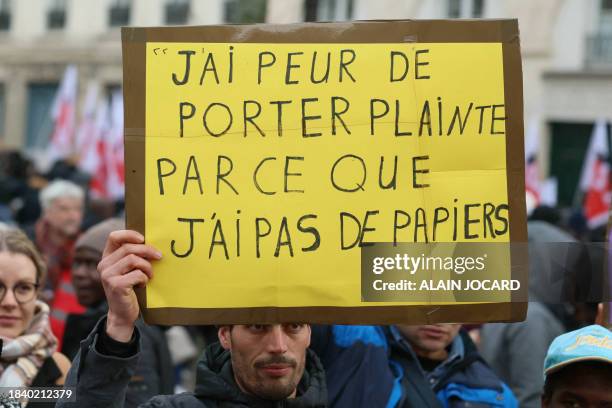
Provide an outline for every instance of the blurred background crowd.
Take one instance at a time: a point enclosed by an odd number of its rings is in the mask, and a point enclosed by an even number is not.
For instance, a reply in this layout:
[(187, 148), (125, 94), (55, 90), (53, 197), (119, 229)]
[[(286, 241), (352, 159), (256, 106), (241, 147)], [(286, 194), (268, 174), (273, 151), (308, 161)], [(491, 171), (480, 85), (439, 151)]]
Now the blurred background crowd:
[[(49, 268), (42, 298), (50, 307), (51, 328), (60, 341), (59, 348), (71, 359), (76, 353), (79, 344), (105, 310), (103, 293), (94, 273), (109, 231), (123, 227), (124, 188), (122, 79), (120, 26), (196, 25), (234, 23), (283, 23), (377, 19), (519, 18), (523, 62), (526, 189), (530, 241), (576, 243), (605, 242), (611, 196), (610, 169), (610, 122), (612, 115), (612, 0), (260, 0), (0, 0), (0, 221), (21, 228), (37, 246)], [(523, 406), (538, 406), (543, 381), (542, 366), (549, 343), (561, 333), (594, 323), (602, 295), (593, 296), (591, 288), (605, 288), (609, 280), (603, 246), (581, 246), (577, 254), (566, 248), (552, 248), (530, 260), (530, 308), (525, 323), (468, 326), (487, 362), (514, 391)], [(192, 387), (192, 366), (201, 345), (215, 340), (216, 332), (208, 327), (151, 329), (150, 352), (172, 375), (158, 379), (166, 392)], [(572, 277), (560, 290), (572, 292), (575, 296), (544, 293), (560, 250), (565, 261), (560, 274)], [(536, 276), (544, 270), (549, 272), (541, 281)]]
[(239, 23), (289, 23), (319, 21), (344, 21), (387, 18), (429, 19), (444, 18), (518, 18), (523, 62), (526, 174), (529, 212), (539, 205), (550, 207), (543, 216), (583, 239), (589, 239), (593, 231), (601, 237), (606, 225), (610, 198), (609, 165), (610, 112), (612, 89), (612, 0), (545, 0), (536, 2), (525, 0), (378, 0), (138, 0), (0, 0), (0, 141), (1, 161), (0, 220), (14, 220), (20, 225), (32, 225), (41, 213), (36, 193), (47, 181), (57, 178), (72, 180), (87, 190), (84, 227), (120, 211), (123, 198), (123, 106), (121, 94), (122, 75), (120, 27), (128, 25), (152, 26)]

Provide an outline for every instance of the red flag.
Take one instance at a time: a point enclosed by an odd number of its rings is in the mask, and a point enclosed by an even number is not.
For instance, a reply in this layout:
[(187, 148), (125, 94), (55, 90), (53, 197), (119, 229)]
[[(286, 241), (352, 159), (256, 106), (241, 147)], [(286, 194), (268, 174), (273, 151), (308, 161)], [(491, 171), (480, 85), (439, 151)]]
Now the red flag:
[(539, 149), (538, 121), (534, 118), (530, 123), (525, 138), (525, 184), (526, 192), (531, 209), (532, 210), (540, 204), (541, 199), (540, 195), (541, 191), (539, 168), (537, 157)]
[(608, 159), (608, 151), (607, 126), (605, 121), (599, 119), (594, 127), (582, 172), (580, 184), (581, 190), (585, 192), (584, 201), (584, 212), (589, 228), (596, 228), (607, 223), (609, 215), (611, 197), (610, 166)]
[(107, 187), (110, 197), (115, 200), (123, 199), (125, 186), (124, 165), (124, 152), (123, 129), (124, 124), (123, 117), (123, 100), (121, 92), (114, 92), (111, 97), (110, 118), (110, 125), (108, 141), (107, 161), (108, 167), (108, 174)]
[(107, 186), (108, 175), (107, 160), (107, 141), (109, 126), (109, 115), (108, 102), (105, 100), (99, 103), (97, 107), (93, 138), (91, 139), (85, 154), (84, 160), (87, 164), (89, 171), (92, 176), (90, 183), (90, 190), (92, 197), (98, 199), (109, 198)]
[(78, 159), (78, 167), (86, 173), (93, 174), (97, 168), (97, 164), (94, 157), (92, 157), (91, 151), (96, 149), (96, 145), (99, 134), (96, 118), (98, 107), (98, 97), (99, 87), (97, 83), (91, 82), (88, 86), (84, 106), (79, 125), (76, 132), (75, 145), (75, 149)]
[(110, 107), (107, 102), (98, 113), (97, 126), (99, 136), (95, 145), (96, 149), (93, 153), (91, 161), (95, 162), (96, 166), (90, 185), (91, 193), (94, 198), (100, 198), (116, 200), (123, 199), (125, 182), (124, 167), (123, 124), (123, 100), (120, 92), (116, 92), (111, 96)]
[(75, 118), (78, 81), (76, 66), (71, 65), (67, 67), (55, 98), (51, 112), (51, 116), (54, 123), (54, 127), (53, 132), (50, 138), (45, 160), (50, 164), (59, 159), (64, 158), (72, 154), (74, 146)]

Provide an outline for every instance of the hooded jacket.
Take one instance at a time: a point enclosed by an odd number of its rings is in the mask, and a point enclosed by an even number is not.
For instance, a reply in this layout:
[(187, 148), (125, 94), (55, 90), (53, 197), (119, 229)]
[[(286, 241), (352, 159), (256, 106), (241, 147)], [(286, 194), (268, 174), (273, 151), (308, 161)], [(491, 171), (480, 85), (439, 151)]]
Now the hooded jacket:
[[(174, 395), (157, 396), (139, 406), (143, 408), (232, 408), (237, 407), (274, 408), (278, 407), (297, 408), (322, 408), (327, 406), (327, 395), (324, 372), (321, 364), (314, 352), (307, 350), (305, 371), (298, 386), (296, 398), (274, 401), (263, 400), (243, 393), (235, 382), (232, 368), (230, 352), (223, 349), (220, 344), (216, 343), (209, 346), (198, 363), (195, 389), (194, 393), (185, 393)], [(101, 354), (96, 346), (107, 322), (103, 318), (86, 340), (81, 344), (81, 348), (70, 369), (66, 383), (66, 388), (76, 388), (76, 402), (59, 401), (56, 407), (62, 408), (75, 407), (110, 407), (119, 408), (123, 407), (128, 383), (135, 370), (140, 352), (140, 347), (135, 355), (123, 358)], [(135, 328), (136, 341), (140, 340), (139, 329)]]
[(510, 389), (498, 378), (482, 359), (466, 333), (460, 332), (451, 345), (449, 358), (430, 373), (424, 371), (410, 346), (393, 326), (334, 326), (313, 326), (311, 345), (323, 362), (328, 380), (330, 406), (337, 408), (375, 407), (398, 408), (431, 408), (482, 407), (517, 408), (518, 404)]
[[(174, 387), (174, 373), (170, 353), (164, 332), (157, 326), (147, 325), (142, 319), (138, 319), (135, 324), (139, 331), (141, 342), (140, 357), (134, 374), (131, 378), (128, 387), (125, 403), (126, 408), (136, 407), (156, 395), (173, 393)], [(79, 351), (81, 340), (85, 339), (99, 321), (108, 311), (108, 304), (104, 300), (96, 307), (88, 308), (83, 315), (69, 315), (66, 321), (66, 329), (61, 352), (72, 360)]]

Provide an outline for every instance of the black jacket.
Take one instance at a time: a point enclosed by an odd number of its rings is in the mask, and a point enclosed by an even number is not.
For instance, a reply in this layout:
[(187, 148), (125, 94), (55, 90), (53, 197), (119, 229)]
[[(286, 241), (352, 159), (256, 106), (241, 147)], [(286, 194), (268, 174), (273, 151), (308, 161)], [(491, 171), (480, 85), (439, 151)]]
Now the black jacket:
[[(327, 393), (323, 368), (313, 351), (308, 350), (305, 372), (299, 385), (296, 398), (279, 401), (266, 401), (247, 395), (240, 391), (234, 380), (230, 355), (228, 351), (223, 350), (216, 342), (208, 347), (198, 364), (195, 392), (175, 395), (158, 396), (139, 406), (143, 408), (211, 408), (250, 407), (264, 408), (271, 407), (306, 408), (322, 408), (327, 406)], [(137, 365), (139, 350), (136, 354), (123, 358), (101, 354), (96, 344), (101, 341), (100, 336), (104, 336), (105, 319), (102, 319), (84, 343), (73, 363), (66, 382), (66, 387), (76, 387), (76, 402), (58, 402), (57, 408), (80, 407), (123, 407), (127, 385)], [(138, 327), (135, 332), (137, 343), (140, 336)]]
[[(140, 358), (134, 373), (130, 380), (126, 397), (125, 408), (133, 408), (160, 394), (172, 394), (174, 390), (174, 376), (173, 367), (165, 335), (159, 327), (145, 324), (143, 320), (139, 319), (135, 322), (141, 336), (141, 343)], [(98, 321), (105, 316), (108, 310), (107, 302), (103, 302), (95, 308), (88, 308), (84, 314), (78, 315), (69, 315), (66, 321), (66, 325), (61, 351), (72, 361), (79, 350), (81, 341), (87, 338), (90, 332), (95, 328)]]
[(164, 396), (155, 398), (150, 401), (150, 407), (206, 407), (210, 408), (241, 407), (268, 408), (278, 407), (297, 408), (322, 408), (327, 406), (327, 395), (323, 367), (314, 353), (308, 349), (306, 369), (299, 384), (296, 398), (279, 401), (269, 401), (245, 394), (238, 387), (235, 382), (232, 369), (230, 353), (222, 348), (218, 342), (207, 348), (197, 367), (196, 386), (194, 393), (181, 396)]

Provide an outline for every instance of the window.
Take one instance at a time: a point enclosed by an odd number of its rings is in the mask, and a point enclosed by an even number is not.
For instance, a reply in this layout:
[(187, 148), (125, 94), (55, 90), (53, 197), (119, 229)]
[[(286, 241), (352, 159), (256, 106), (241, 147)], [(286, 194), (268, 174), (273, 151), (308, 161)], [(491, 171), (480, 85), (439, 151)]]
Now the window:
[(266, 11), (266, 0), (226, 0), (224, 5), (225, 5), (224, 13), (225, 21), (229, 23), (260, 23), (265, 21)]
[(128, 25), (130, 21), (130, 14), (132, 2), (131, 0), (112, 0), (111, 7), (109, 11), (109, 25), (112, 27), (116, 27), (126, 25)]
[(190, 6), (190, 0), (168, 0), (165, 6), (165, 23), (168, 24), (175, 25), (186, 24), (189, 14)]
[(460, 18), (461, 16), (461, 0), (448, 0), (448, 17), (451, 18)]
[(112, 99), (112, 95), (116, 93), (123, 94), (122, 85), (120, 84), (113, 83), (109, 83), (104, 86), (105, 97), (110, 105)]
[(447, 7), (447, 14), (449, 18), (479, 18), (483, 17), (485, 4), (484, 0), (448, 0)]
[(306, 0), (304, 4), (304, 21), (343, 21), (351, 19), (353, 12), (353, 0)]
[(587, 36), (586, 40), (587, 44), (586, 55), (586, 65), (592, 67), (605, 67), (607, 70), (612, 64), (612, 0), (601, 0), (599, 14), (598, 12), (599, 24), (595, 32)]
[[(558, 205), (571, 207), (576, 204), (575, 200), (579, 194), (576, 190), (580, 180), (582, 170), (591, 135), (593, 131), (593, 124), (564, 122), (552, 122), (551, 129), (550, 175), (557, 178), (558, 182)], [(608, 126), (608, 136), (611, 130)]]
[(0, 0), (0, 31), (7, 31), (10, 29), (11, 21), (11, 0)]
[(600, 19), (600, 27), (599, 32), (608, 34), (612, 33), (612, 0), (602, 0), (601, 6)]
[(53, 130), (53, 122), (51, 118), (51, 111), (59, 84), (55, 83), (50, 84), (30, 84), (28, 87), (27, 118), (26, 131), (26, 148), (44, 148), (47, 144), (50, 136)]
[(51, 30), (55, 30), (64, 28), (66, 20), (66, 0), (52, 0), (49, 8), (47, 14), (47, 27)]
[(484, 4), (484, 0), (473, 0), (472, 9), (472, 18), (480, 18), (483, 16)]

